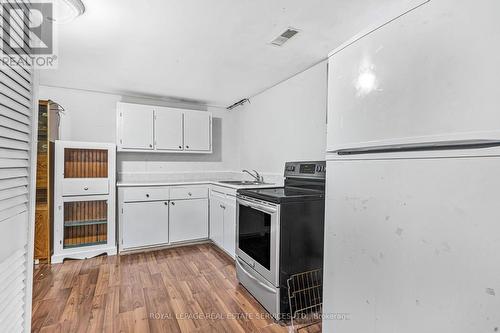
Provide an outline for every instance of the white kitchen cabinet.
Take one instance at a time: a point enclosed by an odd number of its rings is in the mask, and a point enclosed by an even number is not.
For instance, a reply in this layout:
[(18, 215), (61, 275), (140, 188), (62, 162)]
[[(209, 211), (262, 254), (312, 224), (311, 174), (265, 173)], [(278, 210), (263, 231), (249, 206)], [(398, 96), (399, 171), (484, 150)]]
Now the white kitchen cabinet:
[(122, 204), (122, 220), (121, 229), (122, 241), (121, 248), (127, 249), (150, 246), (165, 244), (169, 244), (169, 208), (168, 201), (152, 201), (150, 202), (127, 202)]
[(223, 208), (224, 204), (224, 195), (212, 191), (210, 197), (210, 239), (221, 248), (224, 246), (224, 231), (223, 227), (224, 219), (224, 212)]
[(228, 197), (225, 201), (223, 210), (224, 216), (223, 235), (223, 239), (224, 249), (233, 257), (235, 257), (236, 235), (236, 199), (233, 197)]
[(183, 118), (184, 114), (182, 110), (170, 108), (158, 108), (155, 112), (155, 120), (154, 124), (155, 132), (155, 150), (177, 151), (181, 151), (184, 149), (183, 136)]
[(235, 190), (218, 187), (210, 191), (210, 239), (223, 250), (234, 258), (235, 257), (236, 235), (236, 203)]
[(119, 251), (123, 252), (158, 246), (173, 245), (184, 242), (208, 240), (208, 189), (206, 185), (200, 184), (198, 185), (172, 186), (119, 186), (118, 190), (119, 204)]
[(51, 259), (52, 263), (61, 263), (65, 259), (81, 259), (90, 258), (102, 254), (115, 255), (117, 250), (115, 232), (116, 228), (115, 217), (115, 154), (116, 148), (114, 144), (64, 141), (55, 141), (55, 151), (53, 223), (53, 253)]
[(187, 151), (211, 151), (211, 114), (204, 112), (184, 112), (184, 149)]
[(155, 106), (126, 103), (118, 102), (117, 107), (117, 134), (116, 138), (118, 151), (141, 152), (168, 153), (212, 153), (212, 116), (210, 112)]
[(170, 242), (181, 242), (190, 240), (207, 239), (208, 237), (208, 199), (195, 199), (193, 200), (175, 200), (170, 202), (169, 222), (170, 224)]
[(150, 106), (136, 104), (122, 103), (118, 103), (118, 115), (117, 122), (118, 126), (117, 131), (117, 145), (119, 150), (153, 150), (154, 146), (153, 126), (154, 120), (154, 108)]

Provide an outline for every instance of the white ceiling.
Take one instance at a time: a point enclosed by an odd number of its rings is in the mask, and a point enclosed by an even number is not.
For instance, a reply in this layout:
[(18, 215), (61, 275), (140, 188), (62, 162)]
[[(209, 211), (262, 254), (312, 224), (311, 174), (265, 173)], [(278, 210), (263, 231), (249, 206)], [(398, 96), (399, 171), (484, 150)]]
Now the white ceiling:
[[(59, 69), (41, 71), (40, 84), (123, 94), (186, 99), (214, 105), (227, 106), (241, 99), (255, 94), (283, 80), (325, 58), (330, 51), (360, 31), (390, 14), (400, 11), (419, 0), (187, 0), (84, 0), (87, 10), (84, 15), (70, 23), (59, 26), (58, 40), (59, 50)], [(268, 43), (289, 26), (299, 29), (300, 33), (280, 48)]]

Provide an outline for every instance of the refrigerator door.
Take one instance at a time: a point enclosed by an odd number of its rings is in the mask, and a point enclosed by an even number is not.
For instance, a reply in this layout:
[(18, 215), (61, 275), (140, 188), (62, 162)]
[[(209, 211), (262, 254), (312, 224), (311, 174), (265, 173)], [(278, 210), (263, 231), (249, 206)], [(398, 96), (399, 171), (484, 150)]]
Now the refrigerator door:
[(468, 333), (473, 332), (494, 332), (500, 323), (500, 156), (482, 157), (351, 160), (327, 161), (327, 191), (325, 232), (324, 291), (324, 332), (363, 333), (403, 332), (407, 333), (442, 332)]
[(480, 139), (499, 139), (500, 113), (498, 109), (500, 66), (495, 65), (500, 57), (500, 44), (498, 38), (500, 31), (500, 2), (496, 0), (464, 1), (445, 0), (432, 0), (332, 54), (329, 58), (328, 152), (348, 148), (441, 141), (450, 141)]

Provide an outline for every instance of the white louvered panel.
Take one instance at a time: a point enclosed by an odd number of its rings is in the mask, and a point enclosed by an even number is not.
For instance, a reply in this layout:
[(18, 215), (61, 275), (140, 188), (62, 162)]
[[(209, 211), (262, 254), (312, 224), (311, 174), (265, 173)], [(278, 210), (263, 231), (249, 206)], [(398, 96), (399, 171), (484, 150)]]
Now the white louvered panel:
[(28, 151), (30, 147), (28, 143), (17, 140), (13, 140), (8, 138), (2, 137), (0, 137), (0, 147), (11, 149), (23, 150)]
[[(17, 47), (17, 43), (13, 42), (16, 41), (12, 38), (9, 40), (2, 36), (2, 39), (3, 49), (8, 53), (4, 53), (5, 56), (8, 56), (16, 62), (16, 57), (19, 57), (23, 55), (22, 53), (19, 53), (19, 51), (12, 48), (13, 47)], [(24, 77), (29, 80), (31, 70), (28, 64), (24, 63), (25, 65), (17, 67), (19, 69), (19, 73)], [(5, 34), (5, 30), (0, 30), (1, 34)], [(7, 43), (12, 43), (13, 45), (11, 46)]]
[(0, 69), (0, 81), (4, 82), (10, 87), (21, 93), (29, 99), (31, 94), (30, 83), (27, 81), (9, 66), (2, 66)]
[(24, 186), (20, 186), (22, 187), (9, 188), (11, 189), (4, 190), (0, 190), (0, 200), (4, 200), (9, 198), (10, 197), (17, 197), (22, 195), (27, 194), (27, 188)]
[(14, 96), (11, 94), (5, 94), (1, 92), (0, 93), (0, 104), (12, 110), (28, 116), (30, 115), (30, 108), (25, 105), (25, 101), (16, 100), (16, 96)]
[(26, 204), (21, 204), (23, 205), (18, 205), (8, 209), (1, 211), (0, 212), (0, 224), (3, 220), (4, 221), (13, 216), (14, 216), (27, 212), (27, 208)]
[(26, 125), (26, 128), (30, 122), (30, 120), (28, 116), (11, 109), (0, 104), (0, 115), (4, 117), (18, 122)]
[(28, 161), (24, 159), (4, 159), (0, 158), (0, 168), (4, 169), (5, 168), (26, 168), (30, 165), (28, 165)]
[(26, 186), (28, 185), (28, 181), (27, 178), (23, 177), (24, 178), (16, 178), (0, 180), (0, 190), (4, 190), (12, 188), (14, 188), (22, 186)]
[(24, 299), (25, 287), (26, 265), (26, 252), (24, 248), (15, 252), (1, 263), (0, 264), (0, 332), (23, 332), (23, 327)]
[[(23, 27), (27, 27), (26, 26), (23, 21), (23, 18), (20, 17), (25, 14), (20, 14), (20, 10), (10, 10), (10, 24), (5, 24), (2, 19), (2, 35), (10, 35), (10, 46), (24, 49), (25, 53), (29, 53), (29, 45), (25, 45), (23, 38), (30, 38), (26, 34), (27, 29), (23, 30)], [(11, 2), (6, 2), (7, 6), (14, 8)]]
[(29, 102), (31, 93), (30, 91), (25, 89), (19, 82), (13, 79), (2, 71), (0, 71), (0, 82), (6, 87), (10, 90), (16, 93), (23, 98)]
[[(30, 309), (31, 300), (26, 296), (31, 294), (31, 276), (26, 275), (31, 272), (32, 258), (32, 244), (28, 244), (28, 232), (33, 227), (33, 223), (30, 219), (34, 213), (28, 211), (34, 202), (30, 199), (35, 191), (29, 187), (34, 181), (30, 178), (37, 161), (30, 161), (32, 154), (32, 123), (34, 114), (32, 97), (32, 68), (28, 66), (3, 65), (0, 69), (0, 332), (28, 332), (30, 328)], [(1, 3), (14, 9), (13, 3), (20, 3), (24, 12), (10, 11), (11, 17), (8, 23), (2, 20), (0, 30), (0, 47), (4, 49), (3, 56), (9, 56), (14, 60), (19, 56), (26, 56), (21, 52), (13, 50), (12, 47), (21, 48), (25, 51), (30, 51), (29, 43), (25, 43), (27, 36), (29, 40), (29, 29), (24, 29), (27, 24), (25, 15), (29, 9), (27, 5), (20, 0)], [(10, 38), (10, 45), (4, 42)]]
[(27, 133), (19, 131), (4, 127), (0, 124), (0, 137), (8, 138), (24, 142), (29, 142), (29, 136)]
[(27, 160), (29, 158), (28, 153), (27, 151), (18, 150), (14, 150), (2, 148), (0, 148), (0, 158), (6, 158), (21, 159), (25, 159)]
[(0, 70), (3, 74), (3, 75), (7, 76), (21, 86), (27, 91), (31, 91), (31, 89), (30, 78), (24, 76), (19, 73), (19, 69), (11, 67), (7, 64), (5, 65), (7, 66), (1, 66)]
[[(23, 67), (16, 66), (14, 67), (8, 67), (10, 68), (17, 73), (18, 76), (22, 77), (25, 81), (30, 83), (31, 81), (31, 79), (30, 70), (27, 69)], [(8, 56), (13, 59), (15, 59), (11, 56)], [(0, 32), (3, 32), (3, 30), (0, 30)], [(9, 50), (13, 51), (12, 49)]]
[(2, 127), (4, 127), (15, 130), (25, 133), (29, 133), (29, 130), (27, 126), (23, 123), (6, 117), (2, 115), (0, 115), (0, 123)]
[(30, 108), (30, 100), (20, 92), (17, 91), (7, 85), (7, 83), (0, 82), (0, 94), (1, 94), (9, 98), (14, 102), (20, 104), (26, 108)]
[(9, 179), (21, 177), (27, 177), (28, 175), (28, 170), (25, 168), (17, 168), (13, 169), (0, 169), (0, 181), (4, 179)]
[(26, 195), (16, 195), (18, 196), (9, 197), (8, 199), (4, 199), (0, 201), (0, 213), (1, 215), (3, 210), (11, 209), (18, 206), (22, 206), (26, 204), (28, 200), (28, 196)]
[(5, 83), (5, 84), (0, 82), (0, 94), (1, 94), (24, 106), (24, 107), (28, 108), (30, 107), (30, 103), (29, 94), (24, 91), (17, 88), (19, 90), (19, 91), (15, 90), (16, 88), (16, 87), (12, 86), (12, 84)]
[[(14, 67), (8, 67), (16, 73), (16, 76), (21, 77), (22, 79), (30, 84), (31, 84), (31, 80), (30, 71), (25, 68), (16, 66)], [(4, 70), (7, 67), (3, 67)], [(13, 78), (15, 78), (14, 75)]]

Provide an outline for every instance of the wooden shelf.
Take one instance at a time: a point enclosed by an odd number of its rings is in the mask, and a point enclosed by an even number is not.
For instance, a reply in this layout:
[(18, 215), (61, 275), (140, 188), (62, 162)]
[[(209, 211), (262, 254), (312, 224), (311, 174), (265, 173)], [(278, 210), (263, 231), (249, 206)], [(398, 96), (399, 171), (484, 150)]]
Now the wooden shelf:
[(95, 242), (86, 243), (76, 244), (70, 244), (64, 245), (64, 248), (74, 248), (85, 247), (98, 245), (102, 245), (107, 243), (107, 241), (99, 241)]
[(67, 221), (64, 223), (64, 227), (71, 227), (82, 226), (97, 225), (106, 224), (109, 222), (106, 220), (84, 220), (78, 221)]

